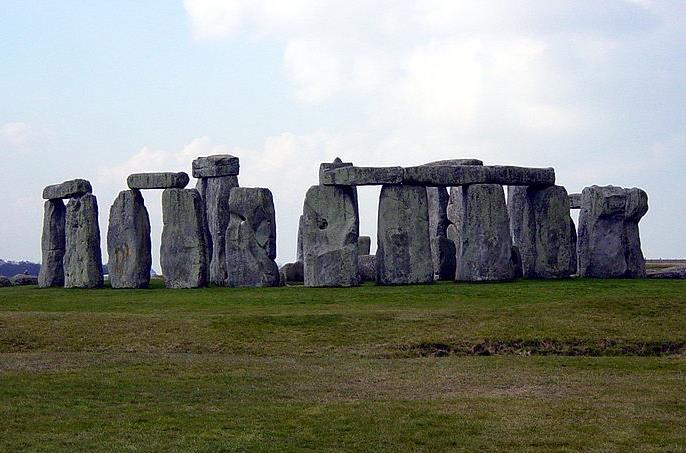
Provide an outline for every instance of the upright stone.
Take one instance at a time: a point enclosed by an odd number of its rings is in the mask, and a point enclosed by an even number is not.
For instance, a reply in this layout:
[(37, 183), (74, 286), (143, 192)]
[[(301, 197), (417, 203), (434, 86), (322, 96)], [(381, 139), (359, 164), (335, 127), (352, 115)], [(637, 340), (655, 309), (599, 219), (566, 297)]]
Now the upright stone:
[(96, 197), (92, 194), (86, 194), (78, 198), (71, 198), (66, 207), (65, 236), (65, 254), (63, 259), (65, 283), (65, 288), (95, 288), (103, 285), (103, 277), (102, 262), (100, 244), (100, 231), (98, 221), (98, 209)]
[(276, 257), (276, 225), (274, 205), (271, 192), (265, 188), (249, 188), (237, 187), (230, 191), (230, 219), (225, 238), (226, 248), (227, 286), (234, 287), (243, 287), (278, 286), (280, 278), (278, 265), (273, 261)]
[(378, 213), (378, 244), (376, 256), (377, 284), (410, 284), (429, 283), (433, 281), (433, 268), (429, 232), (429, 215), (426, 188), (422, 186), (402, 185), (384, 185), (381, 190)]
[(131, 189), (120, 192), (110, 209), (107, 243), (109, 259), (108, 268), (110, 283), (113, 288), (145, 288), (149, 285), (152, 260), (151, 249), (151, 233), (149, 216), (140, 191)]
[(369, 255), (370, 254), (371, 246), (371, 237), (369, 236), (359, 236), (358, 239), (358, 255), (360, 256), (365, 255)]
[(453, 241), (447, 237), (447, 230), (450, 223), (447, 216), (447, 208), (449, 201), (449, 195), (446, 187), (426, 187), (428, 203), (430, 239), (433, 271), (435, 278), (441, 280), (454, 280), (456, 263), (455, 258), (455, 246)]
[(570, 215), (569, 198), (563, 186), (551, 186), (543, 188), (531, 186), (509, 186), (508, 191), (508, 207), (510, 222), (510, 228), (514, 244), (518, 248), (521, 259), (523, 276), (527, 278), (561, 278), (568, 277), (576, 272), (576, 243), (572, 220)]
[(348, 186), (319, 186), (311, 186), (306, 195), (303, 211), (304, 286), (317, 287), (353, 286), (358, 283), (357, 269), (358, 257), (359, 216), (356, 189)]
[(65, 225), (66, 209), (62, 199), (52, 199), (45, 202), (44, 207), (44, 215), (42, 237), (41, 241), (42, 253), (42, 262), (38, 278), (38, 284), (40, 288), (53, 287), (60, 287), (64, 286), (64, 273), (63, 260), (65, 252)]
[(581, 277), (614, 278), (618, 277), (639, 278), (646, 277), (645, 262), (641, 249), (638, 223), (648, 210), (648, 198), (644, 191), (636, 188), (628, 189), (612, 186), (593, 186), (583, 189), (581, 197), (581, 210), (579, 218), (578, 245), (579, 273)]
[(476, 184), (451, 189), (451, 220), (455, 227), (456, 263), (456, 281), (496, 281), (513, 279), (515, 272), (512, 245), (509, 228), (509, 222), (503, 187), (498, 184)]
[(298, 227), (297, 244), (297, 262), (303, 262), (304, 258), (303, 245), (303, 236), (304, 220), (304, 216), (300, 214)]
[(163, 226), (160, 251), (160, 262), (166, 286), (170, 288), (194, 288), (204, 286), (207, 282), (207, 275), (208, 271), (204, 233), (203, 212), (202, 198), (196, 189), (178, 189), (174, 188), (164, 190), (162, 197)]

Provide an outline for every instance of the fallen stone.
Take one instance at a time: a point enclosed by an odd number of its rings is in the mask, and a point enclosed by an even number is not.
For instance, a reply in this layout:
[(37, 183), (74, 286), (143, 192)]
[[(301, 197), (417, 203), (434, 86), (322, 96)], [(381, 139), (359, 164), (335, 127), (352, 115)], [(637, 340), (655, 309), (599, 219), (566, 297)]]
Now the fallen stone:
[(234, 287), (247, 287), (278, 286), (280, 282), (279, 268), (274, 261), (276, 257), (276, 228), (275, 213), (272, 195), (268, 189), (262, 188), (247, 188), (239, 187), (231, 190), (230, 199), (230, 219), (225, 238), (226, 246), (227, 280), (227, 286)]
[(577, 268), (575, 235), (569, 207), (569, 197), (564, 187), (560, 186), (539, 187), (511, 186), (508, 189), (508, 208), (511, 232), (514, 244), (518, 248), (521, 258), (523, 277), (548, 279), (568, 277), (575, 273)]
[(612, 186), (590, 186), (582, 191), (578, 233), (578, 247), (579, 273), (580, 277), (613, 278), (621, 277), (632, 278), (646, 277), (645, 262), (641, 249), (638, 223), (648, 210), (648, 201), (646, 192), (636, 188), (628, 189)]
[(192, 161), (192, 175), (196, 178), (209, 178), (227, 176), (238, 176), (240, 167), (239, 162), (239, 158), (228, 154), (221, 155), (213, 155), (205, 157), (200, 157)]
[(435, 278), (441, 280), (453, 280), (455, 275), (455, 246), (453, 241), (447, 238), (447, 229), (450, 224), (447, 214), (447, 209), (449, 202), (449, 195), (446, 187), (426, 187), (429, 213), (429, 220), (430, 240), (433, 270)]
[(64, 287), (64, 273), (63, 260), (65, 252), (65, 233), (66, 211), (65, 205), (61, 199), (52, 199), (46, 201), (44, 205), (44, 211), (43, 228), (41, 240), (42, 258), (42, 262), (38, 278), (38, 284), (40, 288), (55, 287)]
[(345, 166), (326, 170), (320, 171), (320, 184), (327, 185), (361, 186), (368, 185), (399, 184), (403, 183), (403, 171), (402, 167), (365, 167)]
[(429, 232), (429, 220), (427, 196), (425, 187), (408, 185), (397, 186), (391, 185), (384, 185), (381, 190), (378, 212), (378, 246), (376, 255), (377, 283), (385, 285), (394, 284), (410, 284), (429, 283), (433, 281), (433, 270)]
[(177, 188), (181, 189), (187, 186), (189, 182), (189, 176), (184, 172), (172, 173), (174, 172), (159, 172), (157, 173), (138, 173), (129, 175), (127, 179), (127, 184), (130, 189), (158, 189)]
[(511, 280), (515, 275), (512, 253), (512, 242), (509, 229), (509, 221), (503, 188), (497, 184), (475, 184), (451, 189), (451, 203), (450, 216), (455, 228), (456, 262), (456, 281), (492, 281)]
[(0, 287), (7, 287), (12, 286), (11, 280), (8, 278), (4, 276), (0, 276)]
[(358, 280), (362, 282), (371, 281), (376, 281), (376, 264), (375, 255), (358, 255)]
[(579, 193), (572, 193), (574, 194), (569, 194), (569, 201), (570, 209), (580, 209), (581, 207), (581, 194)]
[(207, 255), (209, 259), (209, 280), (216, 285), (225, 286), (227, 277), (225, 236), (230, 218), (230, 208), (229, 203), (231, 190), (239, 186), (237, 176), (221, 176), (223, 177), (201, 178), (202, 184), (197, 184), (203, 188), (200, 193), (203, 200), (207, 227), (206, 234), (206, 241)]
[(139, 190), (127, 190), (120, 192), (110, 209), (107, 242), (109, 259), (108, 268), (109, 278), (112, 288), (145, 288), (149, 285), (152, 260), (151, 247), (151, 231), (149, 217), (142, 195)]
[(280, 268), (280, 272), (283, 277), (282, 279), (285, 283), (289, 283), (294, 282), (302, 283), (304, 279), (304, 269), (303, 262), (297, 261), (292, 263), (288, 263), (284, 265)]
[(167, 288), (195, 288), (205, 286), (207, 282), (208, 273), (203, 216), (204, 209), (202, 200), (199, 193), (196, 189), (183, 189), (173, 188), (164, 190), (162, 197), (162, 203), (163, 225), (160, 252), (160, 263)]
[(94, 288), (103, 286), (103, 274), (100, 244), (100, 232), (98, 220), (98, 211), (97, 198), (90, 193), (77, 198), (70, 199), (66, 207), (65, 234), (65, 252), (63, 260), (64, 270), (65, 288)]
[(654, 279), (686, 279), (686, 266), (673, 266), (668, 268), (658, 269), (653, 269), (647, 270), (647, 277)]
[(13, 286), (19, 286), (38, 285), (38, 277), (24, 274), (18, 274), (10, 278), (10, 281)]
[(370, 254), (371, 246), (371, 237), (369, 236), (359, 236), (358, 239), (358, 255), (368, 255)]
[(62, 199), (75, 198), (92, 192), (92, 187), (89, 181), (82, 179), (73, 179), (75, 180), (66, 181), (62, 183), (48, 186), (44, 188), (42, 198), (47, 200), (54, 199)]
[(351, 187), (318, 185), (310, 187), (305, 198), (303, 210), (303, 244), (304, 266), (304, 285), (310, 287), (322, 287), (353, 286), (357, 284), (357, 270), (359, 218), (356, 190)]

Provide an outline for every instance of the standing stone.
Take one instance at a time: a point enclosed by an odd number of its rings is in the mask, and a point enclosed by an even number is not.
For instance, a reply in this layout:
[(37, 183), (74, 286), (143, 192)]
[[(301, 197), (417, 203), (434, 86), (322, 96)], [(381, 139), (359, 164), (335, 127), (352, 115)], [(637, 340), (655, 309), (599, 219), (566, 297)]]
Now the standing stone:
[(303, 262), (304, 258), (303, 245), (303, 236), (304, 220), (304, 216), (300, 214), (298, 227), (297, 244), (297, 262)]
[(382, 284), (410, 284), (429, 283), (433, 281), (433, 268), (429, 232), (429, 215), (426, 188), (422, 186), (402, 185), (384, 185), (381, 190), (378, 213), (378, 243), (376, 257), (377, 283)]
[(43, 229), (41, 242), (42, 252), (42, 262), (38, 278), (38, 284), (40, 288), (53, 287), (60, 287), (64, 286), (64, 276), (63, 259), (65, 252), (65, 227), (66, 209), (62, 199), (53, 199), (45, 202), (44, 207), (44, 212)]
[(149, 217), (141, 192), (133, 189), (120, 192), (110, 209), (107, 243), (109, 259), (108, 268), (110, 284), (114, 288), (145, 288), (149, 285), (152, 260), (151, 249), (151, 233)]
[(477, 184), (451, 188), (451, 206), (449, 211), (455, 228), (455, 234), (456, 256), (456, 281), (496, 281), (513, 279), (515, 273), (512, 249), (512, 242), (509, 229), (509, 221), (503, 188), (498, 184)]
[(71, 198), (66, 207), (65, 236), (65, 254), (63, 260), (65, 284), (65, 288), (92, 288), (101, 287), (103, 283), (103, 274), (100, 244), (100, 231), (98, 221), (98, 209), (96, 197), (92, 194), (86, 194), (78, 198)]
[(196, 189), (178, 189), (174, 188), (164, 190), (162, 197), (163, 226), (160, 251), (160, 263), (167, 288), (193, 288), (205, 286), (207, 282), (207, 275), (208, 271), (204, 233), (203, 212), (203, 204), (200, 195)]
[(581, 197), (581, 210), (579, 218), (578, 245), (579, 273), (581, 277), (610, 278), (622, 277), (641, 278), (646, 276), (645, 261), (641, 250), (638, 223), (648, 210), (648, 198), (644, 191), (636, 188), (628, 189), (612, 186), (593, 186), (583, 189)]
[(227, 274), (225, 250), (225, 236), (230, 217), (230, 210), (229, 203), (231, 190), (239, 185), (237, 176), (223, 176), (219, 177), (200, 178), (197, 186), (202, 188), (200, 194), (203, 199), (206, 223), (206, 241), (207, 255), (210, 261), (209, 274), (210, 282), (222, 286), (226, 284)]
[(523, 277), (528, 278), (564, 278), (576, 273), (576, 246), (570, 213), (569, 198), (565, 188), (561, 186), (538, 187), (530, 186), (509, 186), (508, 191), (508, 209), (510, 221), (510, 228), (514, 244), (518, 247), (521, 258)]
[(360, 282), (375, 281), (376, 279), (376, 266), (375, 255), (358, 255), (358, 278)]
[(426, 187), (428, 203), (430, 239), (433, 270), (436, 279), (442, 280), (449, 279), (454, 279), (456, 263), (455, 260), (455, 247), (454, 242), (447, 237), (447, 229), (450, 224), (447, 215), (447, 208), (449, 201), (449, 195), (446, 187)]
[(358, 239), (358, 254), (359, 256), (368, 255), (370, 254), (371, 246), (371, 237), (369, 236), (359, 236)]
[(306, 195), (303, 210), (304, 285), (311, 287), (355, 286), (358, 282), (357, 271), (359, 222), (359, 215), (356, 189), (351, 187), (318, 185), (310, 187)]
[(239, 187), (231, 190), (230, 199), (230, 219), (225, 238), (226, 246), (227, 286), (234, 287), (247, 287), (278, 286), (280, 280), (279, 269), (274, 260), (276, 256), (276, 225), (274, 205), (271, 192), (265, 188), (247, 188)]

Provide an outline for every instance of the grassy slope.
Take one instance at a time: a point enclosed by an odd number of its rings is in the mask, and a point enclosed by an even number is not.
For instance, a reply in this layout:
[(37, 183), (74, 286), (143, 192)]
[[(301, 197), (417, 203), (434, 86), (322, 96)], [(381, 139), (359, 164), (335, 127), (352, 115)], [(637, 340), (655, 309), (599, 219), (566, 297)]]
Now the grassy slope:
[[(571, 280), (478, 285), (454, 284), (387, 288), (368, 286), (350, 289), (308, 289), (297, 287), (254, 290), (209, 289), (172, 292), (158, 287), (147, 291), (0, 288), (0, 421), (0, 450), (73, 448), (132, 449), (263, 449), (285, 448), (381, 449), (556, 449), (645, 450), (686, 449), (686, 357), (686, 281)], [(469, 353), (488, 350), (502, 355), (476, 356)]]

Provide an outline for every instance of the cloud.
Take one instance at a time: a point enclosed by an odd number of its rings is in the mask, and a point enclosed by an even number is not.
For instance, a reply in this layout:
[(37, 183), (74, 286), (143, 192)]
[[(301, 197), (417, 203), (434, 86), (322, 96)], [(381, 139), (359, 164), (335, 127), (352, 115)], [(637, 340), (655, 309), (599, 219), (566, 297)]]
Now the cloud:
[(18, 148), (26, 146), (33, 139), (33, 130), (26, 122), (9, 122), (4, 124), (0, 128), (0, 143), (13, 148)]

